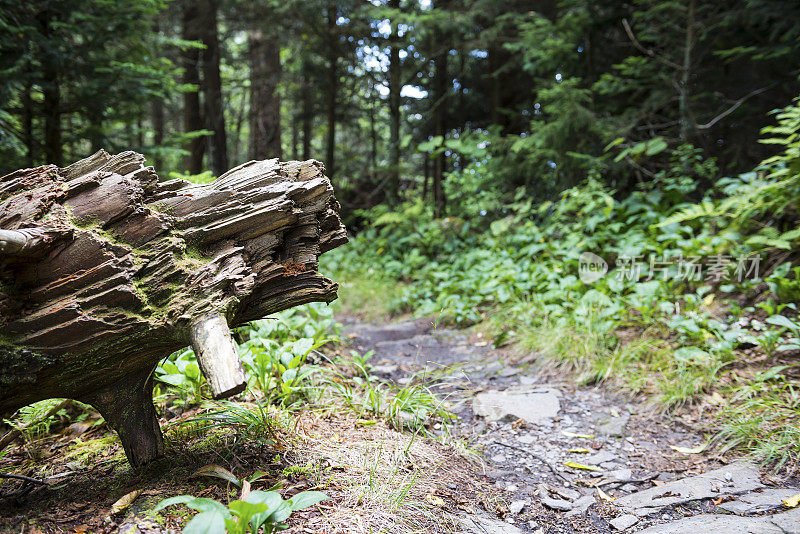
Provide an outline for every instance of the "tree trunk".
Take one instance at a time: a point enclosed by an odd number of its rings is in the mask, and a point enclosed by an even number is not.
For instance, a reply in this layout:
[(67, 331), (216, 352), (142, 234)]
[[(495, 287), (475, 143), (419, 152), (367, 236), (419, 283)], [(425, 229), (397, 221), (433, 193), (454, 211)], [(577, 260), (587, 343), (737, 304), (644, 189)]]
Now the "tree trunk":
[[(184, 103), (183, 110), (184, 132), (190, 134), (204, 129), (204, 122), (200, 104), (200, 76), (199, 71), (200, 53), (198, 48), (190, 47), (181, 51), (184, 71), (182, 83), (194, 86), (197, 90), (185, 92), (183, 98)], [(187, 41), (196, 41), (200, 40), (198, 12), (196, 3), (190, 0), (185, 0), (183, 8), (183, 29), (182, 38)], [(205, 140), (200, 137), (194, 137), (189, 141), (188, 154), (185, 159), (184, 165), (189, 174), (200, 174), (203, 169), (203, 158), (205, 150)]]
[(201, 0), (199, 13), (202, 41), (205, 47), (202, 53), (203, 87), (208, 127), (213, 132), (208, 138), (210, 147), (212, 172), (218, 177), (228, 169), (227, 145), (220, 68), (220, 55), (217, 24), (218, 12), (218, 0)]
[(165, 124), (164, 105), (163, 101), (160, 97), (156, 97), (152, 103), (152, 107), (153, 141), (155, 155), (153, 159), (154, 163), (154, 167), (159, 168), (163, 165), (163, 159), (160, 154), (164, 140)]
[(684, 55), (681, 75), (679, 95), (679, 105), (681, 140), (684, 143), (690, 143), (692, 139), (694, 131), (694, 121), (690, 110), (689, 99), (689, 85), (691, 76), (692, 54), (694, 43), (695, 10), (696, 4), (696, 0), (689, 0), (687, 11), (687, 19), (685, 37)]
[(369, 116), (370, 122), (370, 137), (371, 141), (370, 148), (370, 172), (373, 182), (373, 188), (377, 183), (378, 167), (377, 163), (378, 145), (378, 135), (376, 126), (378, 109), (377, 94), (373, 86), (372, 91), (373, 98), (370, 107), (370, 112)]
[(33, 103), (31, 94), (32, 90), (32, 85), (30, 81), (25, 84), (22, 97), (22, 120), (23, 138), (26, 149), (26, 153), (25, 162), (28, 167), (33, 167), (35, 158), (35, 151), (33, 127)]
[(243, 157), (240, 157), (241, 134), (243, 123), (244, 125), (246, 111), (245, 109), (248, 102), (248, 96), (243, 94), (240, 100), (240, 104), (236, 119), (234, 132), (233, 147), (232, 155), (235, 161), (242, 161)]
[(328, 9), (327, 15), (328, 33), (328, 68), (327, 79), (328, 83), (327, 92), (327, 123), (328, 129), (326, 155), (326, 159), (325, 163), (327, 172), (331, 178), (335, 178), (335, 151), (337, 102), (338, 82), (338, 45), (337, 22), (338, 11), (335, 3), (330, 3)]
[[(435, 135), (445, 138), (447, 133), (446, 126), (447, 96), (448, 92), (447, 83), (447, 52), (437, 56), (435, 60), (435, 77), (434, 81), (435, 89), (434, 130)], [(446, 154), (442, 153), (434, 157), (433, 174), (433, 186), (434, 214), (437, 218), (444, 215), (446, 207), (446, 199), (444, 193), (443, 181), (447, 163)]]
[(67, 397), (94, 404), (118, 433), (132, 466), (141, 465), (162, 454), (163, 443), (151, 397), (153, 369), (165, 356), (191, 343), (216, 398), (240, 392), (244, 378), (226, 325), (234, 327), (299, 304), (336, 299), (337, 285), (316, 273), (318, 255), (347, 241), (330, 184), (317, 161), (282, 163), (275, 159), (241, 165), (208, 184), (193, 184), (180, 180), (159, 181), (152, 167), (143, 167), (144, 157), (131, 151), (113, 156), (101, 151), (68, 167), (45, 166), (17, 171), (0, 179), (0, 416), (41, 399)]
[[(281, 77), (280, 46), (276, 31), (265, 32), (261, 27), (253, 27), (248, 32), (250, 75), (250, 158), (255, 159), (282, 157), (281, 144), (280, 99), (277, 89)], [(258, 18), (257, 23), (265, 19)]]
[(291, 158), (295, 160), (299, 159), (298, 147), (299, 139), (298, 120), (297, 113), (292, 113), (291, 122)]
[[(434, 135), (446, 138), (447, 132), (447, 113), (449, 102), (448, 96), (451, 83), (448, 72), (449, 40), (449, 32), (437, 26), (434, 41), (440, 52), (434, 57)], [(447, 164), (447, 156), (442, 153), (434, 158), (433, 175), (433, 188), (434, 216), (438, 218), (445, 214), (446, 201), (443, 182)], [(443, 1), (437, 9), (446, 9), (449, 3)]]
[(311, 67), (304, 62), (303, 65), (302, 88), (302, 126), (303, 134), (302, 159), (309, 159), (311, 150), (312, 110), (312, 104), (310, 90), (310, 81), (308, 75), (308, 69)]
[[(40, 58), (42, 73), (42, 82), (43, 102), (42, 111), (44, 118), (44, 153), (47, 164), (63, 165), (63, 154), (61, 122), (61, 88), (60, 84), (58, 59), (50, 50), (42, 50)], [(51, 34), (51, 12), (46, 9), (39, 13), (38, 20), (43, 38), (47, 40)]]
[[(389, 66), (389, 104), (390, 126), (389, 159), (389, 171), (387, 191), (387, 199), (390, 204), (396, 203), (398, 199), (400, 177), (399, 173), (400, 163), (400, 111), (402, 82), (401, 77), (401, 67), (399, 54), (400, 48), (397, 21), (391, 24), (392, 32), (390, 39)], [(389, 0), (388, 7), (394, 10), (393, 17), (399, 16), (400, 0)]]

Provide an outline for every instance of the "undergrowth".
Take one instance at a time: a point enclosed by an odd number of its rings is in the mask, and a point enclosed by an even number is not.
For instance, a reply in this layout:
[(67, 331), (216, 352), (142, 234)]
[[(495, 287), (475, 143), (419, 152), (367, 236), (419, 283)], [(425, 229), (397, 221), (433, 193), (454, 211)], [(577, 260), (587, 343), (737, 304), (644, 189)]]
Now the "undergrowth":
[[(479, 324), (499, 346), (513, 341), (520, 351), (534, 352), (575, 375), (580, 383), (607, 382), (635, 394), (646, 394), (662, 411), (675, 411), (717, 391), (725, 398), (714, 424), (720, 447), (738, 447), (773, 465), (784, 466), (800, 459), (800, 440), (794, 430), (800, 423), (797, 401), (797, 372), (781, 366), (792, 362), (800, 348), (800, 325), (795, 304), (800, 297), (800, 269), (796, 252), (800, 239), (796, 209), (800, 194), (800, 106), (790, 106), (777, 113), (778, 125), (764, 130), (770, 137), (763, 140), (784, 150), (747, 174), (723, 178), (714, 161), (687, 144), (673, 151), (670, 164), (632, 191), (617, 192), (604, 185), (602, 157), (590, 168), (585, 184), (564, 191), (557, 200), (534, 204), (522, 188), (512, 201), (494, 203), (491, 212), (460, 204), (448, 217), (436, 219), (420, 200), (393, 209), (383, 206), (357, 214), (370, 223), (346, 246), (322, 257), (322, 268), (339, 280), (370, 281), (371, 290), (359, 299), (375, 299), (395, 314), (431, 315), (444, 322), (462, 326)], [(491, 182), (491, 172), (481, 148), (475, 146), (468, 166), (449, 174), (448, 182), (454, 189)], [(763, 370), (765, 378), (743, 380), (752, 367)], [(700, 197), (697, 183), (715, 183)]]

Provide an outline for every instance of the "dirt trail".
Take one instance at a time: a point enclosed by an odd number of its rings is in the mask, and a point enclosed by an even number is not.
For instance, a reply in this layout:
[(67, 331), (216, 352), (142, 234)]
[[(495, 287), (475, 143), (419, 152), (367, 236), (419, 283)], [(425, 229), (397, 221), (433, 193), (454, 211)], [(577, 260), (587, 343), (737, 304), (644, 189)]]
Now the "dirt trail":
[(429, 319), (377, 325), (349, 320), (344, 329), (354, 348), (362, 353), (373, 350), (373, 373), (403, 385), (416, 373), (428, 374), (437, 393), (445, 397), (459, 418), (451, 433), (469, 438), (470, 443), (485, 455), (485, 467), (474, 474), (495, 485), (509, 508), (501, 517), (464, 517), (464, 533), (644, 532), (669, 534), (751, 532), (779, 533), (800, 532), (800, 508), (788, 509), (780, 502), (800, 492), (791, 485), (776, 486), (770, 477), (745, 461), (729, 462), (728, 458), (679, 452), (670, 447), (695, 448), (706, 440), (679, 421), (655, 416), (640, 405), (597, 387), (577, 387), (531, 364), (514, 366), (484, 342), (457, 331), (434, 329)]

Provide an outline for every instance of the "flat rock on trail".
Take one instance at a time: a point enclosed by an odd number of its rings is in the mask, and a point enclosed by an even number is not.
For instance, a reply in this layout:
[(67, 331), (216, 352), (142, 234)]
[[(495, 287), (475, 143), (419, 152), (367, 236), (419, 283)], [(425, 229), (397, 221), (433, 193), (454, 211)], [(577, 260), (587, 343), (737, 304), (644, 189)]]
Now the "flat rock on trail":
[(495, 486), (508, 508), (499, 518), (489, 514), (463, 516), (463, 533), (509, 533), (646, 532), (650, 534), (796, 533), (800, 533), (800, 509), (787, 509), (781, 501), (800, 492), (796, 486), (774, 487), (757, 467), (743, 460), (727, 463), (725, 458), (675, 452), (670, 446), (695, 447), (705, 440), (675, 420), (653, 415), (638, 404), (598, 387), (579, 387), (532, 364), (513, 366), (486, 342), (458, 331), (434, 328), (432, 321), (423, 319), (379, 325), (348, 320), (344, 328), (353, 348), (362, 353), (375, 350), (370, 362), (374, 374), (402, 386), (414, 380), (426, 380), (459, 417), (449, 432), (464, 437), (485, 456), (485, 466), (476, 469), (476, 476)]

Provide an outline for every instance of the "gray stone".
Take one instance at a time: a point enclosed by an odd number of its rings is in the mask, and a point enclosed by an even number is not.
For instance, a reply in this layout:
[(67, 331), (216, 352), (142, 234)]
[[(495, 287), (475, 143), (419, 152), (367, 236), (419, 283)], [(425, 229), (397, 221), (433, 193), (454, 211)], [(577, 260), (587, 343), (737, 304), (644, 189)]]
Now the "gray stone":
[(592, 465), (596, 465), (608, 462), (617, 459), (618, 457), (616, 454), (610, 451), (601, 451), (587, 457), (585, 462), (580, 463), (586, 463)]
[(682, 519), (671, 523), (653, 526), (640, 532), (639, 534), (743, 534), (795, 534), (800, 533), (800, 508), (771, 516), (755, 517), (745, 517), (725, 515), (704, 514)]
[(625, 514), (614, 519), (609, 522), (612, 527), (617, 530), (624, 530), (634, 525), (640, 521), (635, 515), (629, 514)]
[(579, 492), (568, 488), (554, 487), (551, 486), (549, 489), (553, 492), (557, 494), (566, 499), (573, 501), (580, 498), (583, 495)]
[(461, 525), (461, 529), (458, 534), (523, 534), (522, 530), (515, 526), (510, 524), (482, 514), (468, 514), (463, 516), (457, 517), (457, 519)]
[(515, 515), (520, 513), (528, 503), (527, 501), (523, 500), (513, 501), (509, 506), (509, 512)]
[(559, 398), (552, 392), (511, 393), (504, 391), (488, 391), (477, 395), (473, 401), (472, 408), (476, 416), (484, 417), (488, 421), (496, 421), (520, 418), (530, 423), (534, 423), (553, 418), (558, 414), (560, 407)]
[(632, 481), (632, 469), (625, 468), (609, 471), (604, 473), (603, 480), (610, 482), (626, 483)]
[(722, 509), (738, 515), (749, 515), (769, 511), (782, 506), (782, 500), (788, 499), (799, 493), (800, 490), (793, 488), (771, 488), (760, 492), (756, 492), (748, 493), (739, 497), (735, 500), (722, 503), (718, 507)]
[(566, 517), (572, 517), (586, 512), (588, 508), (596, 502), (595, 498), (591, 495), (585, 495), (572, 503), (573, 509), (566, 514)]
[(520, 372), (520, 369), (516, 367), (507, 367), (503, 369), (502, 369), (499, 376), (504, 378), (516, 375)]
[(543, 495), (539, 497), (541, 501), (544, 506), (551, 509), (561, 511), (570, 511), (573, 507), (573, 503), (562, 499), (556, 499)]
[(615, 417), (611, 416), (606, 419), (600, 420), (597, 429), (597, 434), (603, 436), (622, 436), (625, 430), (629, 417), (626, 414), (621, 416)]
[[(655, 512), (663, 507), (675, 505), (706, 498), (716, 498), (728, 495), (737, 495), (746, 493), (762, 487), (759, 471), (749, 462), (740, 461), (710, 472), (657, 486), (616, 499), (615, 504), (623, 509), (640, 517)], [(731, 480), (726, 480), (726, 474), (730, 474)]]
[(520, 443), (525, 444), (532, 444), (536, 439), (536, 437), (532, 434), (525, 434), (527, 435), (522, 435), (518, 437), (517, 441)]

